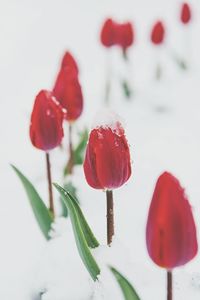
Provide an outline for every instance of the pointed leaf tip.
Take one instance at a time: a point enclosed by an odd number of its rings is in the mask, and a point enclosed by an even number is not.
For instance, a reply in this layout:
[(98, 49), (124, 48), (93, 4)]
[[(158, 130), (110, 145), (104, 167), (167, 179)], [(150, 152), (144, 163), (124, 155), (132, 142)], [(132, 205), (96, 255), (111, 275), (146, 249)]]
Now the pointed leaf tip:
[(138, 295), (133, 287), (129, 281), (118, 271), (114, 268), (114, 267), (110, 266), (109, 267), (111, 271), (115, 277), (122, 291), (124, 298), (124, 300), (140, 300), (139, 296)]

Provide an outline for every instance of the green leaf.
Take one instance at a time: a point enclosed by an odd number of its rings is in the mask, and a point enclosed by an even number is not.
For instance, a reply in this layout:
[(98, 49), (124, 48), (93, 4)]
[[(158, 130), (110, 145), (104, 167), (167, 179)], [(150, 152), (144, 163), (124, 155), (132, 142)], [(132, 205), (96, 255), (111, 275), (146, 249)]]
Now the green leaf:
[(135, 290), (128, 280), (118, 271), (113, 267), (110, 267), (110, 269), (118, 282), (124, 296), (124, 299), (127, 300), (140, 300), (140, 299)]
[(75, 237), (77, 247), (81, 258), (83, 262), (94, 281), (97, 280), (97, 277), (100, 273), (100, 269), (91, 253), (90, 249), (88, 248), (94, 248), (98, 246), (99, 244), (91, 230), (78, 204), (72, 195), (57, 184), (54, 184), (54, 185), (60, 194), (64, 202), (67, 207), (71, 221)]
[(36, 219), (39, 226), (42, 232), (47, 240), (50, 239), (49, 235), (48, 235), (51, 228), (51, 225), (53, 221), (53, 218), (50, 213), (48, 209), (40, 197), (38, 193), (32, 184), (15, 166), (11, 165), (14, 170), (20, 179), (24, 187), (28, 197), (31, 206)]
[[(76, 200), (77, 203), (79, 203), (79, 201), (77, 195), (77, 189), (73, 184), (71, 181), (68, 182), (64, 184), (64, 189), (68, 191), (69, 193), (73, 195), (75, 200)], [(62, 216), (64, 217), (68, 217), (68, 210), (62, 199), (59, 200), (61, 200), (62, 210)]]
[[(82, 165), (84, 160), (84, 156), (85, 150), (87, 144), (88, 136), (88, 131), (87, 129), (83, 129), (85, 130), (78, 135), (80, 135), (80, 139), (78, 144), (74, 150), (73, 151), (73, 164), (76, 165)], [(68, 175), (69, 173), (69, 164), (71, 163), (70, 158), (64, 170), (64, 176)]]

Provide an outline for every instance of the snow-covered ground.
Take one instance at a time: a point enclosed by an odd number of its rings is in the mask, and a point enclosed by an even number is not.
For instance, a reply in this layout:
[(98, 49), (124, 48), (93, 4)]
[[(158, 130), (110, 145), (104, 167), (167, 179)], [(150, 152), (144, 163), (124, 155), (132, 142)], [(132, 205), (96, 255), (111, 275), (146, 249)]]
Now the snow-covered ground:
[[(189, 197), (199, 233), (200, 223), (200, 92), (200, 5), (198, 0), (191, 1), (194, 15), (193, 23), (187, 28), (183, 28), (178, 21), (179, 1), (173, 0), (95, 0), (57, 0), (0, 0), (0, 36), (1, 40), (0, 55), (1, 104), (0, 117), (0, 137), (1, 141), (0, 172), (0, 300), (31, 300), (38, 290), (48, 290), (41, 300), (64, 300), (103, 299), (122, 299), (119, 289), (112, 276), (108, 271), (103, 269), (100, 285), (94, 287), (81, 261), (77, 252), (70, 222), (62, 219), (57, 220), (55, 227), (56, 237), (48, 243), (43, 239), (31, 211), (24, 191), (18, 179), (8, 164), (13, 163), (23, 171), (37, 187), (43, 198), (47, 198), (44, 154), (32, 147), (28, 136), (30, 114), (35, 96), (41, 88), (51, 89), (58, 67), (60, 58), (66, 49), (70, 49), (79, 62), (81, 72), (80, 77), (84, 93), (85, 105), (84, 113), (76, 125), (77, 130), (92, 124), (95, 112), (104, 105), (103, 94), (107, 56), (113, 67), (114, 77), (111, 106), (125, 120), (127, 136), (130, 144), (133, 164), (133, 175), (125, 186), (114, 192), (115, 201), (116, 236), (112, 249), (105, 248), (105, 196), (103, 192), (93, 190), (87, 185), (81, 168), (77, 168), (74, 175), (79, 191), (83, 211), (95, 233), (102, 244), (101, 248), (94, 252), (100, 264), (107, 261), (115, 266), (130, 279), (143, 300), (158, 300), (165, 299), (165, 271), (155, 266), (148, 256), (145, 243), (145, 228), (148, 210), (155, 182), (162, 171), (168, 170), (178, 177), (185, 188)], [(136, 32), (136, 41), (129, 54), (132, 65), (131, 70), (124, 66), (118, 49), (107, 51), (99, 43), (98, 36), (101, 23), (108, 15), (120, 20), (132, 19)], [(174, 272), (175, 299), (179, 300), (190, 299), (195, 300), (200, 298), (200, 254), (192, 262)], [(158, 50), (150, 45), (148, 36), (151, 24), (157, 18), (163, 19), (167, 26), (166, 45)], [(65, 154), (58, 149), (52, 153), (52, 164), (54, 180), (62, 185), (61, 172), (65, 159)], [(124, 99), (118, 82), (127, 70), (130, 75), (129, 79), (134, 89), (134, 96), (131, 102)], [(172, 60), (174, 53), (187, 58), (190, 64), (189, 70), (183, 73)], [(159, 59), (162, 63), (164, 75), (159, 83), (154, 81), (154, 68)]]

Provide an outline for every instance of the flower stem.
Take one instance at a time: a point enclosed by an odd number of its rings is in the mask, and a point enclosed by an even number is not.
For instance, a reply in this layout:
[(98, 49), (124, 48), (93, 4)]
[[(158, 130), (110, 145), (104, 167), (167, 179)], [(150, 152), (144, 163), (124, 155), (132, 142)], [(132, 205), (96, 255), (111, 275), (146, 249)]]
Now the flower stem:
[(49, 209), (51, 212), (54, 217), (55, 215), (54, 205), (53, 198), (52, 184), (51, 171), (50, 158), (49, 153), (46, 152), (46, 158), (47, 174), (48, 183), (49, 197)]
[(156, 67), (155, 76), (157, 81), (158, 80), (159, 81), (161, 79), (162, 75), (162, 69), (160, 63), (158, 63)]
[(168, 270), (167, 273), (167, 300), (172, 300), (172, 271)]
[(107, 243), (110, 247), (111, 241), (112, 243), (112, 238), (114, 234), (114, 216), (113, 199), (113, 194), (112, 190), (108, 190), (106, 191), (107, 205)]
[(69, 156), (68, 169), (68, 173), (71, 174), (72, 174), (73, 170), (74, 161), (73, 152), (72, 135), (72, 125), (73, 124), (69, 123)]

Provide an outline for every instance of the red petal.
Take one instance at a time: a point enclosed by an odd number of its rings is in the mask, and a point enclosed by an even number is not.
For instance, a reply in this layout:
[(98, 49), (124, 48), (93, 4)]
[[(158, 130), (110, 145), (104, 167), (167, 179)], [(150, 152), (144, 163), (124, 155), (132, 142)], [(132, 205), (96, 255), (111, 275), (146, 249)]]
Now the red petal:
[(71, 69), (67, 68), (62, 68), (59, 73), (54, 87), (53, 92), (56, 98), (64, 109), (66, 109), (67, 112), (65, 118), (69, 121), (73, 121), (77, 119), (81, 114), (83, 109), (83, 97), (81, 87), (76, 73), (71, 71)]
[(197, 252), (197, 246), (196, 229), (190, 205), (186, 197), (183, 189), (177, 179), (165, 171), (159, 178), (156, 185), (149, 211), (146, 232), (147, 249), (152, 260), (159, 266), (169, 269), (185, 264), (195, 256)]
[(162, 42), (163, 44), (165, 33), (165, 29), (163, 23), (160, 21), (158, 21), (158, 23), (157, 21), (153, 27), (151, 34), (151, 39), (152, 43), (156, 44), (157, 45), (161, 44)]
[(112, 189), (117, 188), (124, 184), (129, 178), (131, 174), (130, 156), (129, 149), (126, 139), (124, 135), (124, 131), (121, 130), (121, 134), (119, 136), (119, 130), (117, 133), (110, 128), (106, 128), (100, 127), (101, 128), (93, 129), (91, 132), (87, 149), (86, 156), (84, 164), (84, 170), (87, 182), (91, 186), (95, 188), (108, 189)]
[(183, 3), (181, 9), (181, 17), (180, 15), (182, 23), (186, 24), (190, 22), (191, 20), (191, 11), (190, 7), (188, 3)]
[(44, 90), (42, 90), (36, 97), (31, 117), (30, 132), (30, 137), (33, 145), (38, 148), (45, 151), (51, 150), (60, 144), (63, 137), (63, 127), (62, 129), (63, 116), (62, 109), (53, 96), (52, 93)]

